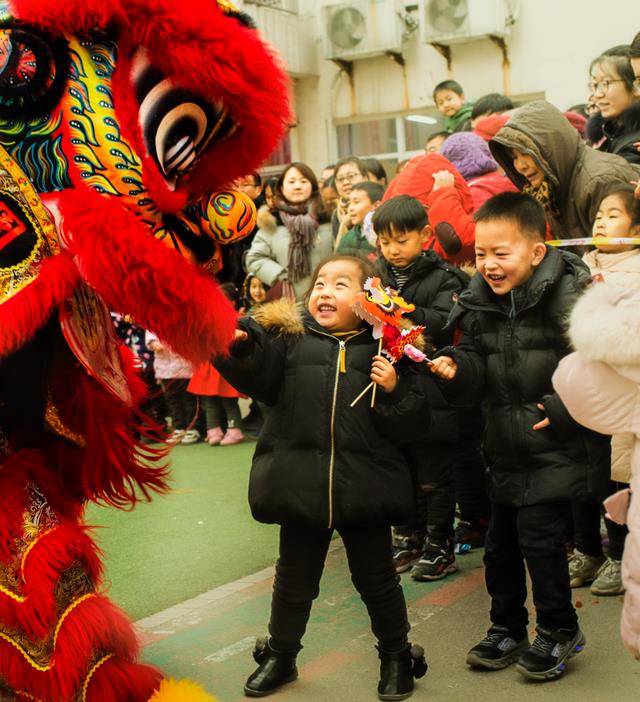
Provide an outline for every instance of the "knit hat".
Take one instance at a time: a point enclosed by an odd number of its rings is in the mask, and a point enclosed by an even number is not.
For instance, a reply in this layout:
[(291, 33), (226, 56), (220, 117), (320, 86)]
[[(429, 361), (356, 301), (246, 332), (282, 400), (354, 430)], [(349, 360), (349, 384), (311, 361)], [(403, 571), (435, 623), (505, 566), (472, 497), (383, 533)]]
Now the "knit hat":
[(440, 148), (440, 153), (451, 162), (465, 179), (469, 180), (487, 173), (497, 171), (498, 163), (493, 159), (486, 141), (476, 134), (469, 132), (460, 132), (450, 135)]
[(504, 125), (508, 122), (510, 115), (506, 113), (502, 114), (494, 114), (480, 120), (476, 124), (473, 130), (473, 133), (477, 134), (486, 141), (491, 140)]

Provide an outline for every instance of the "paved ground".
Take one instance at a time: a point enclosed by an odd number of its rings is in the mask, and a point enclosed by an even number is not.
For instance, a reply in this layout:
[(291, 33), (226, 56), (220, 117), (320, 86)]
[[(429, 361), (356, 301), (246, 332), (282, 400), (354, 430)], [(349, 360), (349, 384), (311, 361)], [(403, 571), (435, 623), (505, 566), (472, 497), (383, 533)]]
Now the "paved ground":
[[(542, 685), (527, 683), (512, 669), (495, 673), (471, 672), (464, 664), (465, 651), (484, 633), (487, 605), (480, 554), (472, 554), (461, 558), (461, 573), (443, 582), (432, 584), (415, 583), (405, 576), (404, 582), (413, 628), (412, 638), (425, 646), (431, 671), (420, 683), (414, 698), (446, 702), (460, 702), (471, 699), (480, 702), (510, 702), (515, 699), (530, 702), (602, 702), (613, 699), (617, 702), (634, 702), (639, 699), (640, 667), (626, 655), (618, 638), (619, 599), (594, 598), (585, 589), (577, 592), (576, 599), (588, 639), (587, 649), (572, 661), (564, 679)], [(254, 667), (250, 655), (256, 635), (265, 632), (272, 580), (272, 568), (216, 589), (138, 623), (146, 648), (144, 657), (177, 676), (189, 676), (217, 694), (221, 702), (235, 702), (242, 699), (242, 683)], [(325, 701), (366, 702), (376, 699), (377, 661), (364, 608), (351, 586), (341, 543), (338, 539), (329, 555), (321, 593), (315, 606), (304, 649), (300, 655), (301, 678), (273, 698), (293, 702)]]
[[(275, 558), (277, 529), (253, 524), (245, 504), (247, 471), (252, 445), (224, 449), (210, 449), (204, 446), (180, 448), (175, 452), (176, 493), (132, 514), (92, 510), (93, 521), (110, 525), (98, 535), (107, 552), (107, 576), (114, 581), (112, 596), (136, 617), (145, 648), (144, 657), (173, 675), (194, 678), (216, 694), (221, 702), (242, 701), (242, 684), (254, 666), (250, 655), (256, 635), (265, 634), (272, 582), (272, 564)], [(618, 623), (621, 604), (619, 598), (594, 598), (585, 589), (575, 592), (588, 642), (586, 650), (571, 662), (567, 675), (557, 682), (539, 685), (524, 682), (513, 669), (496, 673), (471, 673), (464, 664), (465, 651), (485, 633), (487, 605), (480, 553), (460, 557), (460, 574), (439, 583), (425, 584), (403, 579), (413, 627), (413, 640), (424, 645), (431, 669), (418, 686), (414, 699), (441, 702), (513, 702), (636, 702), (640, 697), (640, 666), (628, 657), (619, 640)], [(377, 660), (364, 607), (352, 588), (340, 540), (335, 541), (328, 557), (321, 593), (314, 607), (304, 650), (300, 653), (301, 679), (271, 699), (292, 702), (365, 702), (376, 700)]]

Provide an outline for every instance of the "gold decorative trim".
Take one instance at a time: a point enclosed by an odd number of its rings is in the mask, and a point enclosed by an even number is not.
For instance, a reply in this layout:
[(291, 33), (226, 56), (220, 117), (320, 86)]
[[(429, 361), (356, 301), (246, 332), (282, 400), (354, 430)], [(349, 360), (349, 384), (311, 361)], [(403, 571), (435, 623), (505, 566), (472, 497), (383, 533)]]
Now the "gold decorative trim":
[(44, 649), (49, 648), (50, 652), (49, 660), (49, 664), (41, 664), (36, 661), (31, 653), (27, 651), (24, 647), (10, 636), (10, 635), (0, 631), (0, 638), (8, 643), (16, 649), (32, 667), (40, 672), (49, 672), (54, 667), (54, 663), (51, 662), (51, 658), (54, 654), (58, 636), (64, 622), (74, 609), (88, 599), (96, 596), (96, 593), (90, 593), (77, 599), (65, 610), (58, 623), (55, 630), (51, 645), (42, 645), (44, 655)]
[(81, 434), (74, 431), (65, 425), (61, 418), (58, 410), (52, 400), (50, 392), (49, 391), (45, 412), (45, 421), (48, 427), (57, 435), (69, 441), (79, 448), (86, 448), (86, 438)]
[(95, 663), (91, 668), (85, 680), (82, 688), (82, 692), (81, 701), (86, 702), (86, 698), (88, 690), (89, 685), (93, 676), (99, 668), (111, 658), (115, 657), (115, 654), (111, 653), (106, 655)]

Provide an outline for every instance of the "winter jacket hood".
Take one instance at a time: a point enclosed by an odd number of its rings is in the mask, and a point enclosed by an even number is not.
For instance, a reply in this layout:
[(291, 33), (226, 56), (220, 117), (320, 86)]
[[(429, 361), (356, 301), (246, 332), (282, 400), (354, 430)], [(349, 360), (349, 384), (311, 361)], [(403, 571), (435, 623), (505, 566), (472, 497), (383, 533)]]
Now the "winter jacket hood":
[(573, 309), (569, 334), (573, 346), (585, 359), (606, 363), (612, 366), (628, 368), (627, 373), (633, 374), (640, 382), (640, 287), (625, 289), (617, 285), (611, 285), (605, 282), (595, 284), (582, 296)]
[[(450, 162), (440, 154), (426, 154), (412, 159), (402, 172), (392, 180), (383, 197), (383, 202), (399, 195), (408, 195), (417, 198), (426, 209), (434, 235), (428, 240), (426, 248), (432, 249), (443, 258), (457, 262), (463, 262), (471, 260), (475, 228), (473, 220), (474, 205), (471, 192), (464, 178)], [(454, 188), (443, 188), (434, 192), (434, 173), (443, 170), (451, 172), (454, 177)], [(454, 206), (448, 201), (454, 199)]]
[(559, 110), (545, 101), (534, 101), (517, 110), (506, 124), (489, 143), (492, 154), (511, 180), (522, 190), (529, 182), (515, 170), (510, 149), (516, 149), (532, 156), (542, 170), (549, 185), (560, 215), (559, 232), (553, 233), (561, 238), (590, 236), (600, 202), (612, 188), (623, 184), (628, 187), (629, 182), (638, 178), (640, 169), (627, 163), (621, 157), (596, 151), (585, 145), (578, 133)]

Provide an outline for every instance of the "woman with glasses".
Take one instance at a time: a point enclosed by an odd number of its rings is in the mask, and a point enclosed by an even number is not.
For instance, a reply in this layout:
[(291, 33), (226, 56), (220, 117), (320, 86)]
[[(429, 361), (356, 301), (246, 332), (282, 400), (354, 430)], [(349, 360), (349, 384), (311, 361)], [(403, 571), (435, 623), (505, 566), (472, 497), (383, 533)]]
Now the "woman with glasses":
[(625, 45), (611, 49), (593, 61), (590, 68), (590, 76), (589, 89), (598, 111), (591, 121), (588, 130), (593, 142), (598, 144), (599, 150), (620, 155), (630, 162), (640, 164), (640, 89), (631, 62), (631, 46)]
[(337, 207), (332, 216), (332, 229), (336, 248), (342, 235), (352, 227), (348, 217), (347, 211), (349, 204), (349, 195), (354, 185), (361, 182), (369, 180), (368, 172), (364, 163), (358, 157), (350, 156), (339, 160), (335, 166), (334, 179), (339, 198)]

